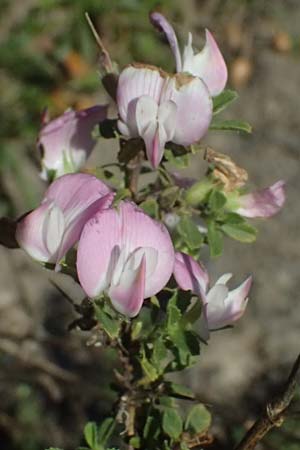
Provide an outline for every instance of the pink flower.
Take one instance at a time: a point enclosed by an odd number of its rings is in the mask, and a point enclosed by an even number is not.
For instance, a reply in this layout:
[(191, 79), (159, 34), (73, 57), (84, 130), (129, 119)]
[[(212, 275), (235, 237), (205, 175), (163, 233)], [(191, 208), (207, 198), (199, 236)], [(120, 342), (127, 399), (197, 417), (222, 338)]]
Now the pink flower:
[(167, 283), (172, 273), (174, 264), (174, 249), (168, 232), (162, 224), (152, 219), (134, 204), (128, 201), (120, 203), (118, 209), (111, 208), (104, 211), (99, 211), (85, 226), (78, 245), (77, 266), (79, 280), (87, 295), (92, 298), (100, 295), (106, 290), (114, 307), (121, 313), (130, 317), (136, 316), (141, 309), (144, 299), (152, 296), (159, 292)]
[(174, 55), (176, 63), (176, 72), (187, 72), (202, 79), (205, 83), (211, 95), (215, 96), (222, 92), (226, 84), (228, 75), (226, 64), (215, 40), (210, 32), (206, 29), (206, 42), (204, 47), (201, 52), (195, 54), (192, 45), (192, 35), (190, 32), (189, 35), (188, 42), (184, 49), (182, 57), (181, 56), (176, 35), (173, 28), (163, 15), (157, 12), (155, 12), (150, 15), (150, 19), (153, 25), (161, 31), (163, 31), (167, 38)]
[(204, 319), (206, 331), (218, 329), (231, 324), (239, 319), (243, 315), (248, 301), (247, 297), (252, 283), (252, 276), (248, 277), (241, 285), (230, 292), (226, 285), (233, 274), (225, 274), (221, 276), (213, 287), (209, 290), (209, 277), (206, 269), (189, 255), (182, 253), (175, 253), (174, 277), (180, 288), (184, 290), (190, 290), (194, 294), (201, 298), (204, 306)]
[(87, 174), (68, 174), (59, 178), (52, 183), (46, 192), (40, 206), (28, 214), (18, 223), (16, 233), (16, 238), (19, 244), (30, 256), (39, 261), (59, 263), (68, 251), (78, 240), (84, 225), (94, 213), (111, 205), (114, 195), (106, 185), (95, 177)]
[(239, 196), (238, 200), (239, 207), (234, 211), (242, 216), (252, 218), (265, 218), (270, 217), (279, 212), (283, 205), (285, 201), (285, 182), (281, 180), (267, 188), (247, 194)]
[(145, 143), (147, 156), (154, 169), (158, 166), (163, 156), (165, 144), (169, 141), (186, 146), (196, 142), (207, 132), (212, 116), (212, 102), (206, 86), (200, 79), (191, 75), (182, 73), (170, 75), (155, 67), (138, 64), (126, 67), (120, 74), (117, 91), (117, 101), (120, 119), (118, 123), (118, 128), (123, 135), (130, 137), (141, 137)]
[(78, 111), (68, 110), (61, 116), (51, 121), (42, 127), (38, 138), (37, 145), (41, 149), (42, 157), (42, 171), (41, 175), (43, 179), (48, 179), (49, 172), (54, 171), (56, 178), (64, 174), (78, 171), (82, 167), (83, 167), (93, 148), (97, 141), (92, 136), (92, 132), (97, 123), (105, 119), (107, 114), (107, 106), (99, 106), (101, 105)]

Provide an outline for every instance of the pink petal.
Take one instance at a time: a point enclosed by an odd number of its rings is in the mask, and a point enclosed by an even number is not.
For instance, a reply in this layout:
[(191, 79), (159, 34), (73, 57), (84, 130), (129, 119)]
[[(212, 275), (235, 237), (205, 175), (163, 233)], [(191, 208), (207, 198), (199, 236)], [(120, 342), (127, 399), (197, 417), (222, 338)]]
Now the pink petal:
[(209, 329), (211, 330), (221, 328), (231, 324), (238, 320), (243, 315), (248, 301), (247, 297), (252, 283), (252, 277), (249, 277), (237, 288), (232, 291), (228, 291), (228, 288), (222, 284), (216, 284), (209, 292), (207, 296), (207, 302), (206, 315)]
[(230, 308), (230, 321), (233, 322), (239, 319), (243, 314), (245, 310), (247, 304), (248, 298), (247, 299), (252, 283), (252, 276), (249, 276), (241, 285), (234, 290), (230, 291), (225, 301), (226, 307)]
[(205, 84), (199, 78), (190, 76), (185, 74), (178, 74), (170, 80), (162, 93), (161, 103), (166, 99), (173, 101), (177, 107), (175, 134), (171, 140), (175, 143), (186, 146), (194, 143), (200, 140), (207, 131), (211, 121), (212, 115), (212, 102)]
[(176, 113), (177, 108), (174, 102), (167, 101), (158, 106), (158, 105), (151, 97), (143, 96), (138, 99), (136, 106), (136, 121), (139, 135), (142, 137), (145, 143), (147, 156), (153, 167), (157, 168), (163, 156), (164, 149), (166, 142), (172, 139), (175, 131)]
[(27, 215), (17, 224), (16, 235), (16, 239), (20, 246), (33, 258), (39, 261), (46, 262), (52, 261), (56, 257), (57, 251), (61, 242), (64, 229), (64, 217), (62, 211), (51, 201), (45, 202), (39, 207)]
[[(80, 283), (88, 296), (94, 297), (100, 294), (110, 283), (117, 284), (118, 280), (122, 275), (124, 268), (135, 269), (141, 257), (145, 255), (146, 263), (145, 298), (150, 297), (160, 291), (167, 283), (172, 273), (174, 262), (174, 251), (171, 239), (165, 227), (148, 216), (131, 202), (121, 202), (117, 210), (110, 209), (97, 214), (86, 224), (82, 233), (78, 247), (77, 266)], [(155, 258), (157, 251), (157, 264)]]
[(107, 114), (107, 106), (102, 106), (98, 105), (78, 112), (72, 110), (66, 112), (61, 116), (48, 123), (41, 129), (37, 143), (43, 154), (42, 163), (45, 172), (48, 170), (55, 170), (57, 177), (63, 175), (66, 171), (65, 163), (67, 163), (70, 169), (78, 170), (84, 165), (96, 142), (92, 136), (92, 132), (96, 124), (105, 119)]
[(150, 66), (135, 65), (130, 65), (122, 71), (119, 77), (117, 92), (117, 101), (118, 109), (121, 120), (128, 128), (132, 137), (138, 136), (138, 130), (136, 122), (136, 104), (138, 99), (143, 96), (147, 96), (152, 98), (158, 105), (162, 87), (164, 82), (164, 78), (158, 68)]
[(170, 23), (166, 19), (163, 15), (157, 12), (150, 13), (150, 20), (153, 25), (160, 31), (164, 33), (168, 41), (175, 58), (176, 66), (176, 71), (181, 73), (182, 69), (182, 65), (180, 52), (176, 35), (174, 30)]
[(188, 43), (184, 50), (183, 57), (183, 72), (188, 72), (195, 76), (200, 77), (206, 84), (211, 95), (214, 96), (218, 95), (224, 88), (226, 84), (228, 75), (226, 64), (215, 40), (210, 32), (206, 29), (206, 42), (202, 51), (195, 55), (192, 46), (192, 36), (190, 33)]
[[(145, 299), (156, 294), (166, 285), (170, 278), (173, 271), (174, 261), (174, 248), (169, 234), (165, 226), (161, 223), (151, 218), (135, 205), (130, 202), (123, 202), (119, 209), (123, 225), (122, 233), (123, 245), (133, 251), (139, 248), (151, 248), (157, 251), (157, 263), (151, 276), (146, 276), (145, 295)], [(148, 254), (146, 251), (146, 272), (148, 264)]]
[(226, 321), (227, 317), (227, 313), (225, 305), (225, 300), (228, 295), (229, 289), (223, 284), (215, 284), (210, 290), (207, 295), (205, 300), (206, 308), (206, 319), (209, 329), (211, 330), (223, 327)]
[(139, 266), (135, 269), (125, 268), (125, 269), (121, 276), (120, 282), (116, 286), (112, 286), (109, 290), (109, 295), (112, 303), (116, 310), (129, 317), (133, 317), (138, 314), (142, 306), (145, 296), (146, 261), (146, 257), (143, 256)]
[(235, 211), (239, 214), (245, 217), (253, 218), (258, 217), (262, 218), (266, 217), (270, 217), (279, 212), (283, 205), (285, 201), (285, 182), (281, 180), (271, 186), (262, 190), (258, 191), (248, 194), (240, 196), (238, 200), (240, 205), (240, 207)]
[(112, 274), (120, 255), (122, 246), (121, 239), (121, 222), (117, 210), (113, 209), (109, 209), (95, 214), (85, 225), (79, 241), (77, 255), (77, 270), (80, 283), (82, 287), (88, 296), (93, 298), (99, 296), (104, 290), (108, 288), (111, 281)]
[(208, 288), (209, 281), (209, 277), (207, 272), (205, 268), (193, 258), (185, 253), (176, 252), (175, 257), (174, 271), (173, 273), (176, 281), (180, 288), (184, 290), (190, 290), (196, 295), (200, 297), (204, 297), (206, 292)]
[(95, 177), (87, 174), (69, 174), (56, 179), (50, 186), (46, 192), (40, 207), (23, 218), (18, 225), (17, 230), (18, 242), (32, 257), (41, 261), (59, 262), (67, 252), (77, 241), (86, 222), (97, 212), (110, 206), (113, 200), (114, 195), (106, 185)]

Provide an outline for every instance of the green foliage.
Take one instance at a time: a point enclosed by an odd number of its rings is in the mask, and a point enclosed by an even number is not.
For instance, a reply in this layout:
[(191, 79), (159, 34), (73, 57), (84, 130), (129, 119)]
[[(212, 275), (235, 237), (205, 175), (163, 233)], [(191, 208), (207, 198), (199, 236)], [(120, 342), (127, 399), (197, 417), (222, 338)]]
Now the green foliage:
[(180, 436), (183, 430), (183, 423), (182, 419), (180, 415), (175, 409), (171, 408), (166, 408), (163, 413), (163, 418), (162, 423), (163, 431), (172, 439), (177, 440)]
[(210, 130), (232, 131), (248, 133), (252, 133), (252, 128), (250, 124), (247, 122), (239, 120), (227, 120), (221, 121), (213, 120), (210, 126)]
[(99, 427), (95, 422), (88, 422), (85, 426), (84, 431), (84, 435), (85, 439), (91, 450), (105, 450), (106, 445), (112, 434), (114, 430), (115, 426), (115, 420), (110, 417), (104, 420)]
[(226, 89), (217, 96), (213, 98), (213, 111), (214, 115), (218, 114), (225, 109), (234, 101), (238, 98), (238, 96), (237, 92), (227, 89)]
[(211, 422), (211, 415), (207, 409), (202, 403), (197, 405), (193, 406), (189, 412), (185, 422), (185, 429), (195, 433), (200, 434), (208, 430), (210, 426)]
[(190, 218), (186, 216), (183, 216), (177, 226), (177, 229), (178, 233), (181, 237), (183, 242), (187, 245), (187, 247), (191, 250), (199, 249), (203, 243), (204, 239), (202, 234), (201, 233), (198, 229), (194, 221)]
[(99, 323), (102, 328), (107, 334), (111, 339), (115, 339), (118, 337), (120, 330), (121, 322), (120, 318), (114, 309), (110, 307), (108, 298), (103, 300), (96, 302), (94, 306), (97, 320), (98, 319)]

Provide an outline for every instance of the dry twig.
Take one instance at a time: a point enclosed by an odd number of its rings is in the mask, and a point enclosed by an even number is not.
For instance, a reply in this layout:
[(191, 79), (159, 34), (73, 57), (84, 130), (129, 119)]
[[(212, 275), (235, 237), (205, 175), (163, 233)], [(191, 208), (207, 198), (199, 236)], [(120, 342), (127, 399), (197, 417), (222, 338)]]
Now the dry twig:
[(294, 364), (288, 379), (281, 393), (273, 400), (267, 404), (264, 411), (260, 417), (248, 431), (242, 440), (234, 450), (254, 450), (256, 446), (273, 427), (280, 427), (283, 423), (285, 419), (287, 411), (294, 396), (297, 384), (297, 377), (300, 371), (300, 353)]

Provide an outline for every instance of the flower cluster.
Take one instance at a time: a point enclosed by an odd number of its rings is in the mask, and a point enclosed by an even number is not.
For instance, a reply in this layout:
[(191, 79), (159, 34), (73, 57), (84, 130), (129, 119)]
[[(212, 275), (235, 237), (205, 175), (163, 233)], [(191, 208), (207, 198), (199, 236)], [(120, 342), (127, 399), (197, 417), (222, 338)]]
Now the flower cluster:
[[(60, 270), (68, 251), (76, 246), (77, 252), (77, 273), (80, 284), (89, 298), (97, 298), (106, 293), (115, 309), (126, 316), (133, 317), (139, 313), (145, 299), (156, 295), (168, 284), (172, 274), (180, 289), (189, 291), (202, 302), (206, 336), (208, 332), (231, 324), (241, 317), (245, 309), (251, 282), (251, 276), (235, 290), (229, 291), (226, 285), (232, 274), (225, 274), (209, 290), (209, 279), (206, 269), (191, 256), (182, 252), (176, 252), (171, 236), (165, 226), (145, 213), (132, 199), (115, 202), (115, 192), (109, 186), (92, 175), (85, 173), (74, 173), (83, 167), (96, 142), (93, 136), (93, 128), (107, 118), (107, 106), (98, 105), (81, 111), (68, 111), (53, 121), (44, 121), (38, 140), (38, 146), (42, 153), (42, 178), (55, 178), (47, 190), (40, 205), (20, 219), (17, 225), (16, 238), (20, 246), (33, 258), (44, 263), (54, 264), (56, 270)], [(175, 58), (176, 73), (168, 73), (156, 67), (144, 64), (130, 64), (120, 73), (115, 96), (118, 110), (117, 130), (125, 139), (140, 138), (144, 142), (146, 156), (153, 168), (157, 168), (163, 159), (166, 142), (171, 142), (186, 147), (199, 141), (207, 131), (212, 120), (213, 108), (212, 99), (223, 91), (227, 81), (227, 69), (221, 53), (211, 33), (207, 29), (205, 46), (201, 52), (194, 54), (191, 33), (181, 56), (176, 35), (172, 27), (161, 14), (154, 12), (150, 17), (152, 24), (165, 34)], [(236, 190), (228, 194), (231, 199), (226, 206), (230, 210), (243, 217), (268, 217), (276, 213), (284, 203), (284, 184), (281, 180), (267, 189), (249, 194), (243, 194)], [(188, 203), (196, 207), (201, 199), (197, 191), (203, 191), (203, 181), (191, 180), (184, 181), (176, 174), (172, 175), (175, 184), (187, 190)]]

